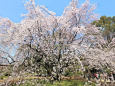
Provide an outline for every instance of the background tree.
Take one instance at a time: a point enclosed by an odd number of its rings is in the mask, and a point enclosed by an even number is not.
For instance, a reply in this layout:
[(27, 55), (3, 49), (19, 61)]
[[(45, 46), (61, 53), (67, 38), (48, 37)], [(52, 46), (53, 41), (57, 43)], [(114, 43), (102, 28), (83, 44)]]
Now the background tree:
[(111, 42), (113, 40), (111, 39), (115, 37), (115, 16), (111, 17), (103, 16), (99, 18), (101, 19), (96, 21), (95, 21), (91, 24), (98, 26), (96, 27), (100, 27), (102, 31), (104, 38), (106, 38), (108, 42)]

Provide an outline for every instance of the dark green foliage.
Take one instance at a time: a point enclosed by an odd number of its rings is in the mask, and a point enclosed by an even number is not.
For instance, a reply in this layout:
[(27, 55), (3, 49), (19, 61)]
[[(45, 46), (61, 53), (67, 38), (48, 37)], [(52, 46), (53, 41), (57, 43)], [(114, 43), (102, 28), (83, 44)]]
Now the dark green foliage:
[(111, 17), (103, 16), (101, 17), (99, 17), (101, 18), (97, 21), (92, 22), (93, 25), (96, 25), (96, 27), (100, 27), (101, 31), (102, 29), (103, 36), (108, 40), (106, 41), (111, 42), (112, 38), (114, 37), (115, 31), (115, 16)]

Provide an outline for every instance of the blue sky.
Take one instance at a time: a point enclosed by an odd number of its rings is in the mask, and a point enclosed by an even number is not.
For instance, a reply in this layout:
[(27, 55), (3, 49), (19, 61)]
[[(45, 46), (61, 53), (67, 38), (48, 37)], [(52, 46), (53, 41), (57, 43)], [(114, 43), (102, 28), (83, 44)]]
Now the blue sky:
[[(13, 21), (14, 22), (20, 22), (22, 19), (21, 14), (26, 13), (26, 11), (24, 7), (24, 0), (0, 0), (0, 16), (3, 17), (7, 17)], [(115, 16), (115, 0), (90, 0), (92, 4), (93, 3), (96, 3), (97, 7), (98, 8), (94, 11), (101, 16), (105, 15), (108, 16)], [(40, 3), (40, 5), (44, 5), (50, 10), (56, 12), (58, 16), (62, 14), (64, 8), (68, 5), (71, 0), (39, 0), (39, 5)], [(84, 0), (79, 0), (81, 4)], [(35, 0), (37, 1), (38, 1), (38, 0)]]

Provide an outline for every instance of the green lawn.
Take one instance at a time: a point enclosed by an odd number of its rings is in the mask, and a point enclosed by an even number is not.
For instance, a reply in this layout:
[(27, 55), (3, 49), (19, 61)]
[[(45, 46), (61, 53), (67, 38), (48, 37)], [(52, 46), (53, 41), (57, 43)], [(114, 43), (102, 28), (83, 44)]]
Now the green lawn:
[[(78, 80), (66, 80), (58, 82), (59, 81), (54, 82), (53, 84), (43, 81), (36, 81), (30, 80), (32, 81), (26, 81), (25, 83), (18, 85), (21, 86), (84, 86), (85, 84), (85, 82)], [(87, 85), (85, 86), (95, 86), (95, 84), (93, 83), (87, 83)], [(14, 86), (16, 86), (15, 84)]]

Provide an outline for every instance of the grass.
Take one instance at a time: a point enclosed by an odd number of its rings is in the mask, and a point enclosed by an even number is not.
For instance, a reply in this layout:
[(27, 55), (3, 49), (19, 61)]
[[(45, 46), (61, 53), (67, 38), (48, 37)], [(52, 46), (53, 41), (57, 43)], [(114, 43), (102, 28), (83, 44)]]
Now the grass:
[[(47, 81), (43, 78), (34, 76), (35, 75), (37, 74), (31, 74), (27, 73), (26, 75), (25, 73), (26, 77), (21, 78), (23, 77), (19, 78), (17, 77), (13, 79), (9, 78), (11, 79), (10, 84), (10, 86), (84, 86), (84, 85), (87, 86), (95, 86), (95, 84), (93, 83), (87, 83), (87, 85), (85, 85), (86, 83), (86, 81), (84, 80), (82, 80), (78, 78), (74, 80), (75, 79), (70, 80), (72, 79), (66, 79), (68, 80), (64, 79), (61, 81), (60, 82), (56, 81), (52, 83), (51, 83)], [(10, 72), (8, 71), (4, 71), (6, 72), (1, 72), (4, 73), (0, 76), (0, 80), (2, 80), (2, 82), (7, 80), (10, 75)], [(81, 75), (81, 72), (74, 73), (70, 71), (66, 71), (66, 75), (70, 77), (70, 76), (74, 75), (79, 76)]]
[[(48, 84), (45, 86), (84, 86), (85, 84), (85, 82), (78, 80), (67, 80), (59, 82), (55, 82), (52, 84)], [(91, 84), (89, 82), (87, 85), (88, 86)], [(96, 86), (93, 84), (90, 85), (92, 86)]]
[[(56, 81), (52, 83), (51, 83), (42, 78), (43, 79), (37, 78), (39, 77), (35, 77), (29, 76), (31, 77), (24, 77), (23, 79), (19, 79), (17, 78), (16, 80), (16, 78), (10, 81), (11, 85), (10, 83), (10, 86), (85, 86), (83, 85), (88, 86), (95, 86), (95, 84), (93, 83), (87, 83), (87, 85), (85, 85), (86, 81), (78, 79), (76, 80), (63, 80), (59, 82), (60, 81)], [(15, 83), (17, 83), (17, 81), (21, 83), (19, 85)], [(4, 78), (6, 77), (4, 76), (3, 76)]]
[(64, 80), (66, 81), (56, 82), (53, 84), (48, 84), (45, 86), (84, 86), (85, 82), (80, 81), (76, 80), (67, 80), (69, 81)]
[[(59, 81), (54, 82), (53, 84), (51, 83), (39, 80), (38, 81), (31, 80), (24, 82), (24, 83), (19, 85), (20, 86), (84, 86), (85, 84), (85, 82), (78, 80), (66, 80), (58, 82)], [(87, 85), (85, 86), (95, 86), (95, 84), (93, 83), (87, 83)], [(13, 85), (13, 86), (17, 86), (17, 85)]]

